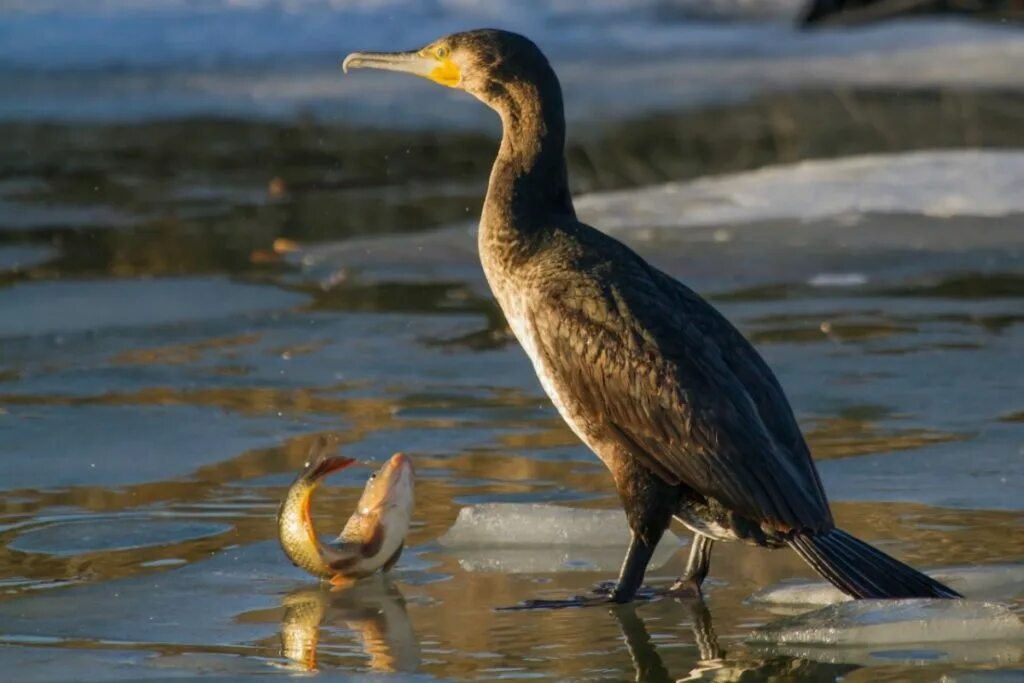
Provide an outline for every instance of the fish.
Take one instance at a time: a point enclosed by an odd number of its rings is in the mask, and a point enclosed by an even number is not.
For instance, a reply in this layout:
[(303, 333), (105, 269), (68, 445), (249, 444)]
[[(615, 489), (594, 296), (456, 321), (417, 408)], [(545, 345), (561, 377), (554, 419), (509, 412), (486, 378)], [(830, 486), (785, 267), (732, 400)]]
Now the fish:
[(368, 479), (355, 510), (336, 539), (325, 542), (321, 540), (314, 527), (310, 512), (312, 494), (327, 475), (354, 464), (354, 459), (334, 455), (325, 439), (318, 439), (311, 448), (309, 457), (288, 491), (278, 511), (278, 536), (284, 553), (295, 566), (336, 586), (344, 586), (379, 571), (387, 572), (397, 563), (403, 550), (411, 519), (414, 497), (414, 472), (411, 459), (403, 453), (396, 453)]
[(419, 643), (410, 621), (401, 591), (383, 573), (378, 573), (341, 592), (327, 586), (297, 589), (282, 598), (283, 612), (280, 629), (280, 652), (287, 661), (276, 665), (291, 671), (310, 672), (319, 670), (318, 653), (323, 623), (330, 629), (342, 626), (354, 635), (353, 644), (357, 644), (367, 657), (366, 668), (375, 672), (415, 672), (420, 666)]

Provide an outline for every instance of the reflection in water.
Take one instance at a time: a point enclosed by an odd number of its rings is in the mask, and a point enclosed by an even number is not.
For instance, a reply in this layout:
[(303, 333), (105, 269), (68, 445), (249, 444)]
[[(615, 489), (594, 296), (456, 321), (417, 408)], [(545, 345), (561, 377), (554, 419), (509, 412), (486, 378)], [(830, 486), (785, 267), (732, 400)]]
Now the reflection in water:
[[(637, 613), (637, 604), (633, 603), (614, 608), (610, 611), (618, 622), (629, 654), (635, 668), (637, 681), (668, 681), (675, 680), (669, 673), (652, 641), (643, 621)], [(724, 655), (715, 633), (708, 608), (702, 600), (676, 600), (689, 615), (695, 643), (698, 650), (697, 667), (690, 672), (690, 678), (700, 678), (699, 672), (721, 668)]]
[(674, 600), (688, 617), (698, 652), (698, 659), (688, 673), (681, 678), (673, 675), (665, 664), (638, 611), (638, 603), (618, 606), (609, 610), (618, 624), (634, 667), (636, 682), (651, 682), (697, 680), (726, 681), (751, 681), (786, 680), (797, 673), (806, 680), (834, 680), (860, 667), (854, 665), (821, 663), (792, 657), (770, 657), (763, 659), (746, 658), (741, 660), (729, 660), (720, 645), (713, 626), (711, 614), (702, 600)]
[(317, 671), (322, 626), (342, 625), (359, 639), (361, 648), (369, 658), (368, 669), (380, 672), (411, 672), (419, 668), (419, 649), (417, 640), (406, 612), (404, 598), (398, 588), (385, 577), (374, 575), (341, 591), (333, 590), (326, 585), (295, 590), (285, 596), (281, 602), (285, 610), (281, 622), (280, 633), (282, 654), (290, 661), (289, 667), (304, 671)]

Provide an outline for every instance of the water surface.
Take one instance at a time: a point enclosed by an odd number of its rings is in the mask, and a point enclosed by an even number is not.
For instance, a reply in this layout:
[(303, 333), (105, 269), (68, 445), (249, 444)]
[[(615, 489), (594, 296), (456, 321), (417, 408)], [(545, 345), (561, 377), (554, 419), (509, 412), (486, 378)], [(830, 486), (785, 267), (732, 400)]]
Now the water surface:
[[(314, 670), (326, 679), (394, 672), (408, 679), (736, 680), (936, 680), (1012, 679), (1024, 674), (1020, 645), (786, 649), (746, 641), (784, 615), (751, 596), (768, 585), (813, 575), (793, 553), (716, 546), (705, 610), (674, 601), (552, 613), (495, 612), (527, 597), (576, 594), (614, 575), (619, 552), (540, 549), (528, 556), (446, 549), (438, 541), (464, 506), (503, 501), (614, 509), (617, 500), (604, 469), (558, 419), (488, 294), (476, 257), (473, 227), (495, 141), (488, 133), (376, 129), (311, 120), (189, 118), (131, 123), (4, 123), (0, 152), (0, 668), (32, 681), (283, 677)], [(919, 567), (1019, 568), (1024, 561), (1024, 381), (1024, 216), (1017, 189), (1023, 176), (1019, 93), (1011, 89), (770, 89), (739, 101), (645, 113), (574, 129), (568, 153), (583, 214), (707, 296), (755, 342), (776, 371), (808, 436), (841, 526)], [(372, 468), (401, 449), (417, 466), (417, 509), (404, 556), (388, 581), (370, 580), (349, 591), (329, 592), (288, 564), (276, 543), (274, 517), (281, 496), (319, 434), (363, 464), (336, 474), (314, 503), (322, 531), (340, 530)], [(650, 583), (666, 583), (684, 569), (685, 546), (651, 572)], [(1021, 585), (1011, 583), (984, 596), (1024, 611)]]

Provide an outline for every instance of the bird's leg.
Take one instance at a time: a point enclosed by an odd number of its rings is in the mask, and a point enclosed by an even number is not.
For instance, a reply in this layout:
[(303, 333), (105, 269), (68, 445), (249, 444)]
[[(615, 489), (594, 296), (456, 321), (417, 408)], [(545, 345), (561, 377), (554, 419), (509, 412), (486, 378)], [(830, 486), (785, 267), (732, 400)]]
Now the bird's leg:
[[(524, 601), (518, 605), (501, 609), (501, 611), (535, 609), (556, 609), (570, 607), (582, 607), (615, 603), (627, 603), (635, 598), (642, 583), (647, 566), (657, 545), (657, 540), (651, 542), (634, 533), (621, 568), (618, 580), (610, 590), (601, 590), (601, 585), (592, 596), (578, 595), (568, 599), (560, 600), (537, 599)], [(643, 594), (644, 599), (651, 599), (654, 594)]]
[[(648, 565), (657, 545), (657, 539), (653, 543), (646, 540), (634, 532), (621, 568), (619, 578), (609, 592), (608, 596), (612, 602), (623, 603), (633, 600), (641, 586)], [(600, 591), (603, 585), (599, 585), (596, 590)]]
[(711, 554), (714, 541), (708, 536), (695, 532), (690, 554), (684, 573), (667, 589), (666, 595), (680, 598), (701, 599), (701, 586), (709, 571)]

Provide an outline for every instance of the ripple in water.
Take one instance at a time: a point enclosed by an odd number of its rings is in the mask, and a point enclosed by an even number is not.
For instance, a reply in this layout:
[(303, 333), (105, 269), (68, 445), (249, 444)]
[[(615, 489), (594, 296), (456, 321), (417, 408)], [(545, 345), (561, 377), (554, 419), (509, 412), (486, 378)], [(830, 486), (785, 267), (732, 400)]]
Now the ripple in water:
[(174, 521), (91, 519), (57, 523), (23, 533), (10, 544), (10, 548), (22, 552), (66, 556), (96, 552), (125, 550), (156, 546), (167, 545), (217, 536), (233, 529), (230, 525), (217, 523)]

